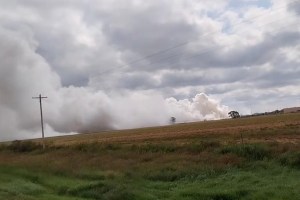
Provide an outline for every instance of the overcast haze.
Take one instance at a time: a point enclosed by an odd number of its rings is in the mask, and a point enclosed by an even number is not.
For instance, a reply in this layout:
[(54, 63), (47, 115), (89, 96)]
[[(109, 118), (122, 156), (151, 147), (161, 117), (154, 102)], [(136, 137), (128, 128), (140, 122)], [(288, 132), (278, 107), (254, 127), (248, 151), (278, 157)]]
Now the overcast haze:
[(31, 99), (41, 93), (49, 98), (43, 101), (47, 136), (71, 133), (161, 125), (168, 124), (170, 117), (175, 116), (178, 122), (226, 118), (228, 110), (237, 110), (243, 114), (268, 111), (300, 105), (300, 0), (219, 0), (215, 1), (207, 0), (153, 0), (149, 1), (137, 0), (50, 0), (46, 1), (32, 0), (0, 0), (0, 140), (6, 140), (39, 137), (40, 131), (38, 101)]

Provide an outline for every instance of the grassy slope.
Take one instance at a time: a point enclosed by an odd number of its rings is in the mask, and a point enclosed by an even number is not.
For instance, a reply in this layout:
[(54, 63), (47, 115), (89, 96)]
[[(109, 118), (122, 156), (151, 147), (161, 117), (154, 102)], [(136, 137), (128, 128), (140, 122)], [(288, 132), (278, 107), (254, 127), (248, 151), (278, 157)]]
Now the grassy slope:
[(47, 147), (45, 151), (40, 150), (39, 140), (19, 143), (7, 144), (1, 147), (0, 156), (0, 199), (117, 199), (215, 199), (300, 199), (299, 191), (300, 185), (300, 114), (266, 116), (262, 117), (183, 124), (171, 126), (89, 134), (52, 138), (47, 139)]

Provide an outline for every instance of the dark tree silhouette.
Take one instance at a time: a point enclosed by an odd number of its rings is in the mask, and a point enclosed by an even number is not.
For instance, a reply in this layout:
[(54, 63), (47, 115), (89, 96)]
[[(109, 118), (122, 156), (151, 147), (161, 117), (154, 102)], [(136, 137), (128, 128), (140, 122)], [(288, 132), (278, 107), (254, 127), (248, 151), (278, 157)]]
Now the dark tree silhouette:
[(170, 120), (171, 124), (175, 124), (176, 122), (176, 118), (175, 117), (171, 117)]
[(240, 118), (240, 114), (236, 111), (231, 111), (228, 113), (229, 117), (230, 117), (234, 119), (235, 118)]

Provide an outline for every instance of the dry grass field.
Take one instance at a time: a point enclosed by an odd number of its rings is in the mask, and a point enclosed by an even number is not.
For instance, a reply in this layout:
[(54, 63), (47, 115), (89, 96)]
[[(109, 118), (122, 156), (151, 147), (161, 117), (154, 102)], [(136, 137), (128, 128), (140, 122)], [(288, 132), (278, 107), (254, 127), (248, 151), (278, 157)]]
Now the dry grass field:
[(55, 137), (45, 139), (47, 149), (42, 150), (40, 140), (18, 141), (3, 143), (0, 147), (0, 199), (127, 199), (170, 199), (174, 200), (179, 199), (229, 200), (246, 199), (300, 199), (300, 114), (281, 114), (266, 116), (179, 124), (168, 126), (96, 133), (89, 133), (70, 136)]
[[(46, 142), (53, 145), (68, 145), (82, 143), (98, 142), (105, 143), (128, 143), (137, 142), (170, 140), (179, 139), (191, 139), (195, 138), (224, 136), (226, 138), (239, 138), (241, 132), (243, 132), (245, 136), (251, 136), (246, 139), (253, 141), (262, 140), (275, 140), (282, 143), (286, 138), (288, 143), (292, 141), (299, 142), (299, 134), (296, 134), (291, 138), (285, 134), (280, 134), (281, 129), (286, 130), (295, 127), (299, 127), (300, 119), (300, 114), (288, 114), (286, 115), (276, 115), (247, 118), (243, 118), (234, 120), (230, 119), (189, 123), (178, 124), (170, 126), (155, 127), (118, 131), (113, 131), (98, 133), (81, 134), (72, 136), (68, 136), (48, 138)], [(265, 134), (254, 135), (258, 131)]]

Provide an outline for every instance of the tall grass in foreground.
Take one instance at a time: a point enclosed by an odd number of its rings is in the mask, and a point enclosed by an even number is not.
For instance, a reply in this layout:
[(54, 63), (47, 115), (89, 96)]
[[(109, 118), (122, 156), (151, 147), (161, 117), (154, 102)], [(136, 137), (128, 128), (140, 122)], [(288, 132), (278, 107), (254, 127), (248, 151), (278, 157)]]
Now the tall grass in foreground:
[[(201, 141), (182, 144), (170, 143), (165, 144), (145, 142), (134, 145), (120, 144), (109, 145), (98, 143), (92, 143), (91, 146), (82, 144), (56, 148), (52, 147), (45, 151), (35, 148), (28, 148), (34, 146), (30, 143), (14, 144), (1, 148), (3, 153), (31, 159), (29, 166), (25, 161), (12, 159), (16, 164), (2, 163), (0, 169), (0, 197), (7, 199), (22, 199), (27, 200), (42, 199), (101, 199), (105, 200), (116, 199), (144, 200), (161, 199), (179, 200), (202, 199), (212, 200), (227, 199), (231, 200), (246, 199), (299, 199), (300, 195), (297, 190), (300, 186), (299, 153), (292, 148), (280, 147), (284, 150), (278, 151), (280, 144), (234, 144), (224, 145), (216, 141)], [(76, 171), (71, 170), (73, 166), (67, 161), (72, 152), (79, 161), (86, 157), (96, 162), (89, 166), (86, 162), (80, 163), (81, 167)], [(54, 163), (50, 163), (52, 167), (37, 162), (41, 159), (59, 153), (61, 157), (54, 158), (51, 162), (64, 162), (64, 169), (60, 168), (59, 174)], [(114, 170), (99, 163), (106, 161)], [(117, 168), (115, 161), (125, 166)], [(26, 163), (23, 167), (22, 163)]]
[[(0, 168), (1, 177), (0, 182), (0, 194), (1, 198), (10, 199), (22, 199), (26, 200), (39, 199), (100, 199), (127, 199), (136, 200), (167, 199), (177, 200), (184, 199), (228, 199), (232, 200), (239, 199), (299, 199), (299, 194), (297, 191), (300, 185), (299, 180), (299, 170), (284, 167), (277, 164), (264, 161), (258, 161), (244, 169), (238, 168), (230, 168), (218, 171), (205, 169), (194, 172), (184, 171), (168, 169), (160, 171), (145, 172), (139, 171), (135, 174), (120, 173), (118, 176), (102, 176), (98, 179), (77, 175), (69, 175), (63, 174), (57, 175), (47, 172), (36, 172), (26, 169), (14, 168)], [(90, 172), (96, 176), (98, 172)], [(140, 173), (145, 175), (139, 176)]]

